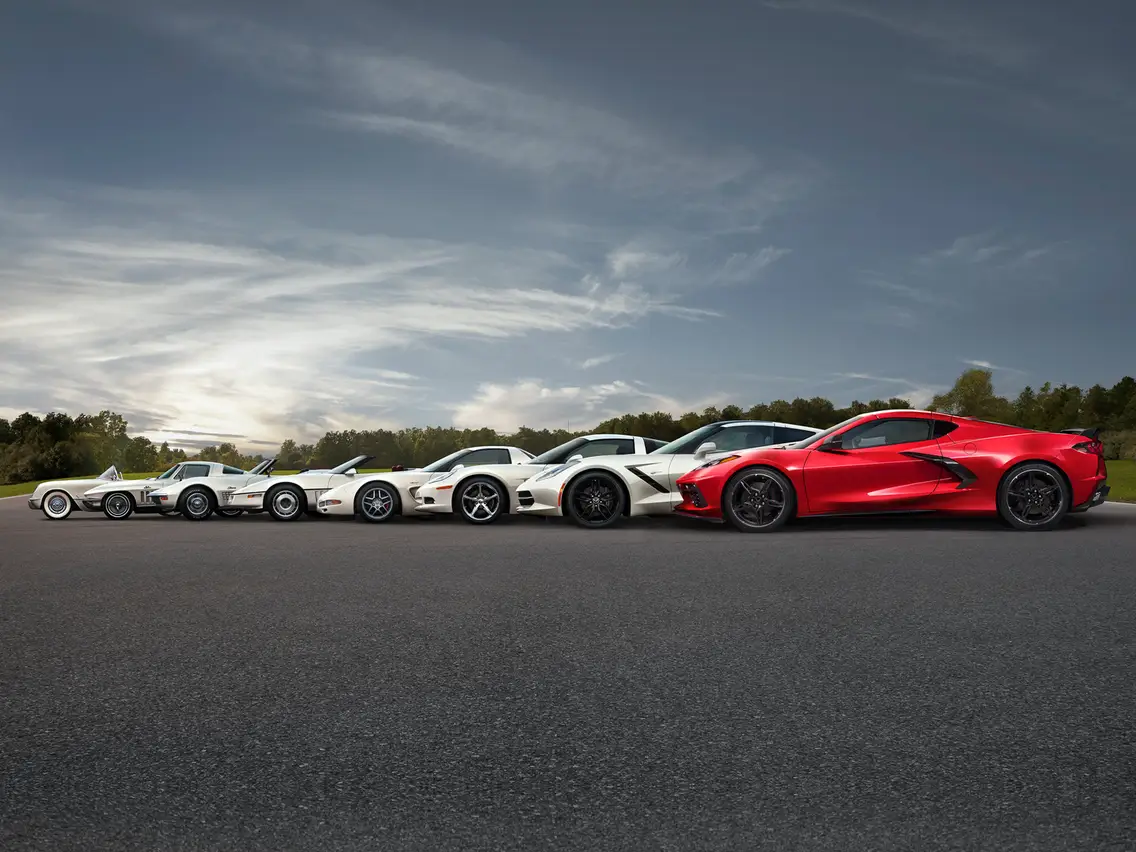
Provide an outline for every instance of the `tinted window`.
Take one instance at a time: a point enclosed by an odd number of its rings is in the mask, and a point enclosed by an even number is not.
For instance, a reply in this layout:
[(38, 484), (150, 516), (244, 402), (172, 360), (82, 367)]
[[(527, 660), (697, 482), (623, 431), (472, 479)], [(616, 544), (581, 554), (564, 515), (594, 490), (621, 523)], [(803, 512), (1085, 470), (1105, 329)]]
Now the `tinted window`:
[(877, 419), (853, 428), (842, 435), (842, 447), (847, 449), (872, 448), (930, 440), (932, 420), (926, 419), (897, 419)]
[(957, 428), (957, 424), (939, 420), (936, 420), (934, 427), (934, 438), (941, 438), (952, 432)]
[(486, 448), (472, 451), (455, 461), (467, 468), (475, 465), (492, 464), (511, 464), (510, 452), (505, 448)]
[(581, 455), (586, 458), (597, 456), (624, 454), (634, 454), (634, 440), (629, 439), (599, 439), (585, 442), (582, 446), (574, 450), (571, 455)]
[(210, 466), (207, 464), (186, 464), (183, 469), (181, 479), (188, 479), (208, 476), (210, 471)]
[(774, 427), (774, 432), (776, 439), (776, 443), (788, 443), (802, 441), (812, 437), (815, 433), (811, 431), (802, 429), (796, 429), (782, 426)]
[(665, 445), (665, 442), (657, 439), (651, 439), (647, 438), (643, 440), (648, 453), (656, 451)]
[(570, 440), (535, 457), (530, 463), (535, 464), (557, 464), (562, 463), (572, 455), (580, 451), (575, 448), (582, 446), (586, 441), (583, 437), (578, 437)]
[(720, 429), (719, 425), (711, 424), (699, 428), (652, 451), (659, 454), (693, 454), (697, 447)]
[(228, 466), (223, 466), (222, 470), (224, 474), (231, 475), (241, 475), (245, 473), (245, 471), (234, 467)]
[(758, 448), (778, 443), (775, 437), (774, 427), (770, 425), (744, 425), (724, 428), (719, 432), (709, 439), (716, 445), (716, 451), (735, 451)]

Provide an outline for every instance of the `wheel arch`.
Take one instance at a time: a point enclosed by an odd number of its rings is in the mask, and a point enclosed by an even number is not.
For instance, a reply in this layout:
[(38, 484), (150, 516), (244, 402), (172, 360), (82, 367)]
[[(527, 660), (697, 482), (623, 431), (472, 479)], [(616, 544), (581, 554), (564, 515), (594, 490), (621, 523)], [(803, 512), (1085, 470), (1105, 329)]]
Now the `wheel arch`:
[(267, 506), (271, 499), (271, 495), (282, 488), (291, 487), (300, 494), (299, 498), (302, 507), (300, 511), (307, 512), (309, 509), (309, 504), (307, 492), (300, 483), (293, 481), (273, 483), (266, 487), (264, 494), (263, 505)]
[(367, 488), (376, 485), (384, 485), (393, 491), (401, 509), (401, 505), (403, 501), (402, 490), (394, 483), (382, 477), (378, 477), (359, 484), (352, 501), (354, 509), (358, 511), (359, 506), (364, 492)]
[(1056, 470), (1059, 474), (1066, 489), (1071, 509), (1074, 493), (1072, 483), (1067, 473), (1060, 464), (1051, 459), (1042, 457), (1030, 457), (1015, 460), (1004, 469), (998, 480), (995, 494), (997, 507), (997, 496), (1000, 492), (1003, 484), (1014, 471), (1021, 467), (1032, 464), (1043, 464)]
[(219, 503), (217, 490), (210, 484), (203, 481), (207, 478), (202, 477), (200, 482), (196, 481), (189, 482), (182, 486), (177, 495), (176, 507), (179, 511), (184, 505), (185, 495), (195, 488), (204, 488), (210, 492), (215, 504)]
[[(630, 489), (628, 483), (622, 474), (616, 468), (598, 465), (593, 465), (574, 472), (564, 483), (560, 492), (561, 497), (577, 479), (587, 474), (602, 473), (610, 475), (617, 483), (622, 493), (624, 501), (622, 516), (629, 517), (631, 513), (631, 504)], [(560, 511), (563, 515), (563, 507)]]

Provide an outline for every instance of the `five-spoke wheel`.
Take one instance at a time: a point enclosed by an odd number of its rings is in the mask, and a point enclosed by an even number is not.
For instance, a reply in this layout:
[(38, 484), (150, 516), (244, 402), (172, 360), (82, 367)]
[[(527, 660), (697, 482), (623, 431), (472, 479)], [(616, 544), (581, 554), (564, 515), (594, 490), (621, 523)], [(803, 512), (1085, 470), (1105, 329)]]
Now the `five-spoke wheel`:
[(570, 482), (564, 490), (562, 506), (564, 514), (579, 526), (590, 528), (600, 528), (609, 526), (617, 522), (623, 515), (626, 503), (622, 485), (610, 474), (597, 471), (582, 474)]
[(999, 485), (997, 505), (1000, 517), (1014, 529), (1038, 531), (1050, 530), (1058, 526), (1068, 512), (1070, 499), (1068, 489), (1060, 472), (1049, 464), (1039, 462), (1023, 464), (1011, 470)]
[(125, 520), (133, 514), (135, 508), (133, 498), (126, 492), (112, 492), (104, 497), (102, 503), (102, 510), (105, 516), (113, 520)]
[(63, 491), (52, 491), (45, 496), (41, 504), (41, 510), (46, 517), (53, 520), (60, 520), (68, 517), (73, 508), (73, 503), (70, 497)]
[(730, 478), (723, 490), (721, 505), (724, 517), (734, 528), (747, 532), (767, 532), (779, 529), (789, 520), (794, 510), (795, 493), (791, 484), (785, 476), (773, 469), (756, 467), (740, 470)]
[(400, 502), (397, 492), (392, 486), (386, 483), (377, 482), (366, 485), (359, 489), (356, 499), (356, 517), (364, 522), (373, 523), (381, 523), (389, 520), (394, 517)]
[(475, 524), (488, 524), (498, 519), (508, 508), (505, 490), (499, 482), (488, 476), (478, 476), (467, 480), (455, 495), (457, 513), (466, 521)]

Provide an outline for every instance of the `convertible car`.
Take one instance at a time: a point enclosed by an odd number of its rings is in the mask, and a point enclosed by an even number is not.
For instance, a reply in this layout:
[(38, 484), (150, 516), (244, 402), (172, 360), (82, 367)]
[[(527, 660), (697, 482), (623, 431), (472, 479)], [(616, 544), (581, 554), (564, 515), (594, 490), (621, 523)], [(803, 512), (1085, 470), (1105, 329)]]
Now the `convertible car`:
[(737, 452), (705, 463), (677, 480), (682, 500), (675, 511), (687, 516), (723, 521), (747, 533), (778, 530), (794, 517), (927, 512), (998, 517), (1017, 530), (1052, 530), (1069, 512), (1082, 512), (1102, 503), (1109, 492), (1103, 449), (1097, 428), (1049, 432), (915, 409), (865, 413), (788, 447)]
[(96, 478), (85, 478), (65, 480), (55, 480), (39, 483), (29, 497), (28, 505), (31, 510), (41, 510), (46, 517), (53, 520), (60, 520), (69, 516), (73, 510), (80, 507), (80, 501), (87, 491), (109, 482), (117, 482), (123, 478), (116, 467), (112, 465)]
[(354, 516), (363, 522), (380, 523), (400, 516), (413, 514), (416, 506), (416, 496), (420, 488), (433, 477), (442, 476), (465, 469), (479, 470), (486, 466), (522, 465), (532, 460), (532, 454), (520, 448), (508, 446), (479, 446), (459, 450), (433, 462), (420, 469), (402, 469), (355, 478), (321, 495), (317, 504), (318, 513), (329, 515)]
[(676, 485), (678, 478), (708, 459), (746, 449), (784, 444), (801, 440), (821, 431), (814, 428), (770, 421), (732, 420), (708, 424), (646, 454), (610, 455), (587, 458), (571, 458), (526, 480), (517, 490), (518, 513), (546, 516), (565, 516), (584, 528), (600, 528), (612, 525), (625, 516), (670, 514), (680, 500)]
[(296, 474), (268, 478), (230, 491), (226, 508), (231, 511), (265, 510), (274, 520), (283, 521), (294, 520), (304, 514), (317, 514), (316, 506), (320, 497), (328, 491), (353, 479), (357, 474), (357, 467), (371, 460), (373, 456), (359, 455), (332, 469), (306, 470)]
[(502, 461), (474, 468), (467, 464), (436, 473), (416, 492), (417, 510), (424, 513), (455, 513), (471, 524), (490, 524), (505, 514), (517, 514), (519, 506), (517, 488), (532, 476), (570, 461), (581, 461), (587, 458), (613, 455), (640, 456), (665, 445), (661, 440), (618, 434), (592, 434), (572, 439), (534, 458), (530, 456), (520, 461)]

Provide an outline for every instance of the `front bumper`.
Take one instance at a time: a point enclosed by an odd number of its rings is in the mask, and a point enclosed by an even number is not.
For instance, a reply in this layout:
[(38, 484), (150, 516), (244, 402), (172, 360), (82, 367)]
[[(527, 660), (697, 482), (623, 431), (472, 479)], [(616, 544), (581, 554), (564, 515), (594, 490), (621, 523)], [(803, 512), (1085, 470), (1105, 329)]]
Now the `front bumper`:
[(452, 502), (453, 494), (453, 486), (430, 487), (422, 486), (415, 494), (415, 511), (430, 514), (449, 514), (453, 512)]
[(263, 510), (264, 492), (247, 494), (235, 493), (231, 495), (230, 502), (223, 508), (228, 508), (239, 509), (243, 511), (252, 510)]
[(317, 502), (316, 508), (319, 513), (323, 515), (336, 516), (352, 516), (355, 514), (354, 507), (354, 501), (341, 500), (337, 498), (333, 498), (329, 499), (325, 497), (320, 498)]
[(1072, 513), (1078, 513), (1083, 512), (1100, 505), (1105, 502), (1110, 491), (1110, 487), (1106, 483), (1102, 481), (1094, 490), (1092, 494), (1088, 500), (1074, 507), (1069, 511)]
[(561, 504), (562, 486), (558, 486), (554, 488), (537, 485), (531, 485), (527, 488), (517, 491), (517, 513), (526, 515), (547, 516), (562, 516)]
[(28, 500), (28, 505), (29, 509), (39, 510), (41, 506), (41, 500), (31, 496)]
[(675, 513), (683, 516), (718, 522), (723, 521), (719, 507), (711, 507), (698, 486), (691, 483), (680, 483), (678, 489), (682, 500), (672, 508)]

